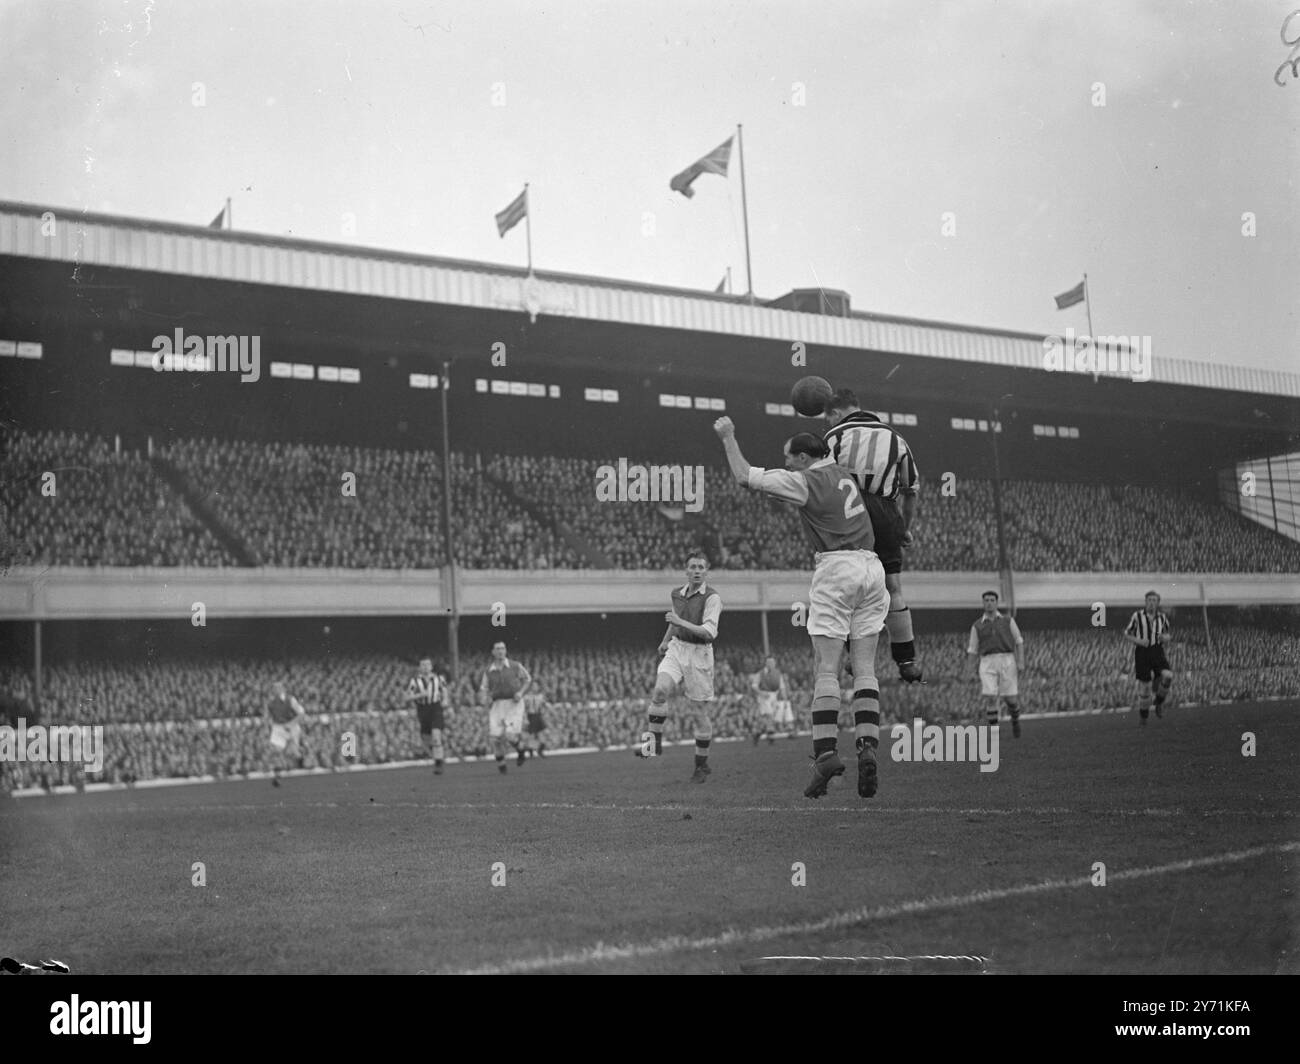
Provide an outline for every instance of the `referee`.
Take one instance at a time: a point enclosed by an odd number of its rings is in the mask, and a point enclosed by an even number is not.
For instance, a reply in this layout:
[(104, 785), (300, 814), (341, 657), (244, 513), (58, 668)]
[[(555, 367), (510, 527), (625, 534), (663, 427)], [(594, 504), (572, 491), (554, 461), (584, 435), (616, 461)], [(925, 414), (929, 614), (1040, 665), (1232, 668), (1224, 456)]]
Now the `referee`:
[(874, 550), (882, 563), (890, 602), (885, 624), (891, 642), (891, 654), (903, 682), (921, 682), (923, 674), (916, 652), (910, 610), (904, 598), (901, 584), (902, 550), (913, 543), (910, 528), (915, 510), (919, 479), (916, 465), (906, 441), (874, 414), (861, 409), (855, 392), (840, 388), (826, 403), (825, 416), (831, 427), (824, 437), (833, 461), (851, 472), (863, 497), (874, 534)]
[(1153, 700), (1157, 718), (1163, 717), (1163, 707), (1170, 690), (1173, 674), (1164, 649), (1169, 637), (1171, 627), (1168, 617), (1160, 608), (1160, 595), (1153, 590), (1145, 594), (1145, 608), (1133, 614), (1123, 634), (1135, 647), (1135, 672), (1140, 725), (1146, 725)]
[(434, 673), (432, 659), (426, 657), (420, 660), (418, 673), (408, 682), (405, 700), (415, 705), (425, 756), (434, 759), (434, 773), (439, 775), (443, 773), (444, 757), (443, 733), (445, 726), (445, 709), (444, 704), (446, 685), (443, 677)]

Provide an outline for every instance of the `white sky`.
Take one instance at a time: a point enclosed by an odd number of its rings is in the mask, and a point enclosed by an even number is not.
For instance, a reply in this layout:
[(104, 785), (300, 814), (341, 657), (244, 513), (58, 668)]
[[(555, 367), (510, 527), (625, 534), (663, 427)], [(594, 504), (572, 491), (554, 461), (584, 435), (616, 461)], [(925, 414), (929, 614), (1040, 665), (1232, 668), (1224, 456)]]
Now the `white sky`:
[[(744, 125), (755, 290), (762, 298), (817, 284), (850, 292), (855, 309), (1032, 331), (1086, 330), (1083, 306), (1057, 313), (1051, 298), (1089, 273), (1096, 332), (1151, 335), (1154, 354), (1300, 371), (1297, 289), (1300, 83), (1280, 88), (1272, 78), (1289, 53), (1279, 33), (1296, 0), (1249, 2), (991, 2), (727, 2), (519, 3), (262, 0), (0, 1), (0, 198), (205, 225), (232, 195), (236, 228), (518, 265), (525, 261), (523, 226), (499, 240), (492, 217), (531, 181), (535, 267), (711, 290), (730, 265), (736, 291), (745, 290), (739, 177), (701, 176), (692, 201), (669, 191), (668, 179)], [(956, 237), (941, 236), (942, 212), (956, 212)], [(1244, 211), (1255, 212), (1258, 236), (1242, 236)], [(1105, 84), (1106, 106), (1092, 106), (1093, 83)], [(356, 236), (343, 235), (344, 213), (356, 214)], [(202, 82), (207, 105), (193, 106), (193, 82)], [(493, 106), (495, 84), (504, 83), (506, 106)]]

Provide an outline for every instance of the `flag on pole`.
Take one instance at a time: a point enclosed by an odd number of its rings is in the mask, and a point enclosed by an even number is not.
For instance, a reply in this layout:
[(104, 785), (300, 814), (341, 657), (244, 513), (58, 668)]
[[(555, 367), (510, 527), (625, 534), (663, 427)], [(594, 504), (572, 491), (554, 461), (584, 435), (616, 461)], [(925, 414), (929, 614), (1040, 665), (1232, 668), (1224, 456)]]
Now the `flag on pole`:
[(528, 215), (527, 194), (526, 188), (505, 209), (495, 215), (495, 219), (499, 234), (502, 237)]
[(715, 293), (726, 293), (726, 286), (728, 278), (727, 274), (724, 275), (714, 290)]
[(223, 205), (223, 207), (216, 217), (208, 224), (208, 228), (217, 229), (223, 229), (225, 223), (226, 209)]
[(726, 177), (733, 138), (729, 138), (712, 151), (672, 178), (670, 182), (670, 189), (681, 193), (689, 199), (695, 195), (691, 185), (700, 174), (711, 173)]
[(1057, 309), (1061, 310), (1077, 304), (1085, 300), (1085, 282), (1081, 281), (1079, 284), (1066, 292), (1054, 297)]

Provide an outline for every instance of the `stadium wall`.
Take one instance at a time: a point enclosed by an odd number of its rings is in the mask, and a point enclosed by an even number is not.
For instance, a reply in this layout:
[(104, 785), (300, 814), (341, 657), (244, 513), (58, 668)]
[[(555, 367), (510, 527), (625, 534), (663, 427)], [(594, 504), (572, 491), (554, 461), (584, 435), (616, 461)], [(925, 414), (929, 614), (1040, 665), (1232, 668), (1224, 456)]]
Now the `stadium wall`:
[[(450, 599), (446, 570), (390, 571), (274, 569), (14, 569), (0, 583), (0, 620), (151, 619), (191, 617), (200, 602), (208, 624), (225, 617), (445, 617)], [(457, 582), (460, 611), (467, 616), (489, 616), (499, 602), (511, 613), (524, 615), (645, 612), (664, 608), (667, 589), (682, 579), (679, 571), (647, 572), (587, 570), (540, 572), (462, 570)], [(1157, 589), (1166, 605), (1300, 605), (1300, 581), (1279, 581), (1275, 575), (1134, 573), (1014, 574), (1014, 595), (1017, 608), (1092, 608), (1094, 603), (1139, 605), (1146, 590)], [(717, 570), (712, 576), (729, 610), (792, 613), (795, 603), (807, 602), (808, 572), (758, 572)], [(983, 590), (1000, 587), (997, 573), (908, 573), (908, 601), (917, 608), (976, 608)]]

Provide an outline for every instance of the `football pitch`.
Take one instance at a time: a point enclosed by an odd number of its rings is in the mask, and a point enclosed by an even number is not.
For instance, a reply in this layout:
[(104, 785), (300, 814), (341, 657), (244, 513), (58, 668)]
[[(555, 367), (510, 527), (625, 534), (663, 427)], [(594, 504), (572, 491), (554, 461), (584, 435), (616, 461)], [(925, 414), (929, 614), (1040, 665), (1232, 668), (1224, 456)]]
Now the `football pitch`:
[[(804, 799), (810, 740), (714, 744), (710, 781), (693, 786), (691, 748), (675, 747), (645, 763), (624, 752), (544, 758), (500, 775), (490, 761), (451, 766), (438, 778), (426, 767), (294, 777), (277, 789), (264, 780), (8, 800), (0, 808), (0, 953), (30, 961), (57, 957), (76, 973), (439, 972), (714, 973), (832, 970), (849, 962), (763, 958), (978, 957), (964, 968), (997, 973), (1300, 973), (1300, 705), (1293, 701), (1181, 708), (1141, 729), (1133, 713), (1028, 721), (1018, 741), (1003, 722), (999, 770), (982, 774), (977, 763), (895, 763), (882, 736), (879, 796), (858, 798), (853, 766), (820, 802)], [(858, 961), (849, 970), (908, 970), (922, 963)], [(1256, 755), (1242, 756), (1245, 732), (1255, 735)]]

